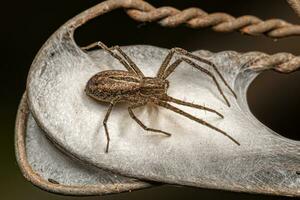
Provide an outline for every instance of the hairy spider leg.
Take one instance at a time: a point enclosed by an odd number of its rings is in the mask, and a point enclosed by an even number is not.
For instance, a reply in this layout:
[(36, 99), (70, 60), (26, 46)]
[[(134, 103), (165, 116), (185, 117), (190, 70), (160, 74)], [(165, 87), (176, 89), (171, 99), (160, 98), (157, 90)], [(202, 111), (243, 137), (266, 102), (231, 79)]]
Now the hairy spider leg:
[(158, 100), (154, 102), (157, 105), (165, 108), (177, 113), (186, 117), (192, 120), (210, 128), (216, 131), (221, 133), (227, 137), (235, 143), (235, 144), (240, 145), (240, 143), (234, 139), (234, 138), (229, 135), (224, 131), (212, 125), (201, 119), (197, 118), (196, 117), (185, 112), (169, 104), (158, 99)]
[(108, 153), (110, 140), (110, 137), (107, 125), (107, 120), (108, 122), (109, 117), (114, 106), (118, 101), (119, 99), (119, 97), (117, 97), (111, 101), (108, 109), (106, 113), (105, 117), (103, 121), (103, 125), (105, 129), (106, 139), (107, 137), (107, 143), (105, 152)]
[(141, 126), (144, 130), (148, 131), (161, 133), (167, 135), (167, 136), (171, 136), (171, 134), (161, 130), (150, 128), (143, 124), (144, 123), (140, 121), (135, 115), (133, 111), (133, 109), (140, 107), (141, 107), (147, 104), (148, 103), (141, 103), (133, 105), (129, 107), (128, 106), (128, 111), (131, 118), (136, 121), (137, 124)]
[(167, 68), (161, 78), (164, 79), (166, 79), (170, 74), (174, 72), (174, 70), (178, 67), (181, 62), (185, 62), (192, 66), (193, 67), (197, 69), (211, 77), (216, 85), (220, 93), (229, 107), (230, 107), (230, 104), (228, 100), (224, 94), (218, 82), (215, 77), (211, 72), (197, 64), (191, 60), (183, 57), (178, 59)]
[(108, 109), (104, 119), (103, 121), (103, 125), (105, 129), (106, 139), (107, 137), (107, 143), (105, 152), (108, 153), (109, 145), (110, 141), (109, 130), (108, 132), (107, 122), (110, 115), (113, 107), (114, 105), (115, 104), (111, 103)]
[(125, 59), (134, 70), (136, 73), (137, 75), (138, 73), (139, 77), (144, 77), (144, 75), (138, 67), (126, 53), (117, 45), (110, 48), (112, 50), (117, 50)]
[(166, 57), (161, 66), (156, 76), (162, 78), (164, 75), (164, 73), (168, 66), (174, 54), (176, 53), (180, 55), (183, 55), (196, 60), (204, 63), (212, 67), (214, 67), (213, 68), (221, 79), (222, 81), (231, 92), (234, 96), (236, 99), (237, 97), (237, 96), (233, 90), (226, 81), (218, 69), (215, 64), (208, 60), (200, 57), (191, 53), (184, 49), (176, 47), (177, 48), (172, 48)]
[(188, 102), (183, 101), (172, 97), (171, 96), (167, 96), (166, 101), (169, 101), (177, 104), (186, 106), (198, 109), (203, 110), (217, 114), (219, 117), (224, 118), (224, 116), (220, 113), (213, 109), (200, 105)]
[(169, 65), (172, 58), (175, 52), (175, 50), (176, 49), (172, 48), (167, 55), (163, 61), (157, 73), (156, 77), (161, 78), (163, 78), (164, 73), (166, 69)]
[[(110, 55), (117, 59), (129, 72), (132, 72), (140, 77), (144, 77), (143, 73), (140, 70), (130, 58), (123, 52), (119, 46), (116, 46), (109, 48), (103, 43), (99, 41), (91, 44), (85, 47), (83, 47), (80, 49), (87, 50), (91, 49), (95, 47), (99, 47), (110, 53)], [(120, 56), (112, 50), (117, 50), (123, 57)]]

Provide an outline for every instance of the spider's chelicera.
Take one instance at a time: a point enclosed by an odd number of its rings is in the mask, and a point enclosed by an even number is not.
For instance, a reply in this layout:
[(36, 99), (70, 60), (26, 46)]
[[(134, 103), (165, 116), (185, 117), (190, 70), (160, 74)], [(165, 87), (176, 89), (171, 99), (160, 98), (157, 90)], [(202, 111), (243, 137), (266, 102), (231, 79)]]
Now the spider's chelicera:
[[(107, 124), (108, 119), (115, 104), (119, 102), (125, 102), (129, 103), (128, 111), (130, 116), (134, 120), (146, 131), (158, 132), (170, 136), (172, 134), (161, 130), (150, 128), (143, 124), (134, 114), (133, 109), (144, 106), (148, 103), (151, 103), (166, 108), (219, 132), (231, 139), (236, 144), (240, 145), (235, 139), (222, 130), (212, 125), (207, 122), (169, 104), (169, 102), (208, 111), (216, 114), (222, 118), (224, 118), (222, 114), (213, 109), (203, 106), (183, 101), (167, 95), (167, 92), (169, 85), (168, 77), (183, 61), (209, 76), (214, 82), (227, 105), (230, 106), (230, 104), (223, 92), (217, 80), (213, 74), (192, 60), (196, 60), (212, 66), (223, 82), (235, 97), (237, 96), (227, 83), (215, 65), (209, 61), (180, 48), (172, 48), (162, 63), (157, 73), (156, 77), (146, 77), (131, 59), (123, 52), (119, 46), (116, 46), (109, 48), (101, 42), (97, 42), (81, 49), (88, 50), (97, 47), (104, 49), (121, 62), (128, 71), (120, 70), (108, 70), (97, 73), (89, 80), (86, 86), (85, 91), (87, 95), (98, 101), (110, 103), (109, 107), (103, 122), (107, 139), (106, 153), (108, 152), (110, 139)], [(170, 64), (172, 58), (175, 53), (182, 56)]]

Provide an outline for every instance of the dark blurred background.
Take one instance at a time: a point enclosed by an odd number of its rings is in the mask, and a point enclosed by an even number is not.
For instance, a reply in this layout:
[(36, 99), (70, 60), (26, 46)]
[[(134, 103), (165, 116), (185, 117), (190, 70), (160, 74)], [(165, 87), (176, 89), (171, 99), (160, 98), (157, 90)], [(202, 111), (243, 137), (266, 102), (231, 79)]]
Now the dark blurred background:
[[(0, 183), (1, 199), (43, 199), (47, 200), (78, 199), (74, 197), (66, 197), (47, 193), (33, 186), (22, 177), (15, 160), (14, 151), (14, 125), (17, 108), (21, 96), (25, 89), (26, 78), (31, 63), (39, 49), (47, 39), (59, 26), (78, 13), (100, 2), (99, 0), (76, 0), (70, 1), (54, 0), (48, 1), (29, 0), (25, 1), (8, 1), (2, 2), (1, 21), (1, 75), (0, 82), (2, 86), (1, 91), (0, 105), (1, 141), (0, 150), (1, 158)], [(145, 24), (135, 22), (125, 15), (122, 10), (118, 10), (101, 17), (87, 24), (76, 32), (76, 39), (79, 45), (84, 45), (100, 40), (109, 45), (116, 45), (149, 44), (169, 48), (177, 46), (190, 50), (203, 49), (214, 51), (232, 50), (241, 51), (261, 51), (269, 53), (274, 53), (284, 51), (300, 55), (300, 37), (293, 37), (275, 40), (262, 36), (256, 37), (245, 36), (238, 33), (216, 33), (209, 29), (194, 30), (184, 27), (180, 27), (172, 29), (160, 27), (154, 23)], [(299, 128), (300, 98), (300, 72), (286, 75), (269, 71), (262, 74), (253, 82), (248, 93), (249, 105), (255, 116), (265, 124), (282, 135), (291, 139), (300, 140)], [(263, 19), (276, 18), (281, 18), (294, 23), (300, 23), (299, 19), (288, 6), (285, 0), (254, 0), (250, 1), (230, 0), (211, 0), (201, 1), (191, 0), (179, 1), (175, 0), (155, 1), (148, 1), (156, 6), (170, 5), (182, 9), (194, 6), (199, 7), (208, 12), (227, 12), (234, 16), (249, 14), (255, 15)], [(155, 188), (127, 193), (102, 197), (103, 200), (124, 199), (181, 199), (186, 198), (201, 199), (284, 199), (281, 197), (245, 194), (222, 191), (169, 186)], [(100, 197), (88, 197), (85, 200), (100, 199)]]

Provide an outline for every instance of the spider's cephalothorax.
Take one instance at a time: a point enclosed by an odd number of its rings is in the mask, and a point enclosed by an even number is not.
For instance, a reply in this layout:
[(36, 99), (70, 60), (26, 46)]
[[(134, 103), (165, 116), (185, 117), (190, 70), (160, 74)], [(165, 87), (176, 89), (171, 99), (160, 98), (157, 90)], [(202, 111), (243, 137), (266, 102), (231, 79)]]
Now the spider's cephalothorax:
[(162, 98), (166, 97), (167, 91), (167, 90), (169, 87), (169, 81), (164, 79), (158, 78), (148, 77), (144, 77), (142, 80), (141, 84), (140, 95), (147, 98)]
[[(87, 50), (99, 46), (108, 52), (122, 63), (127, 70), (109, 70), (100, 72), (93, 76), (88, 82), (85, 89), (86, 94), (96, 100), (102, 102), (108, 102), (110, 105), (103, 122), (107, 139), (106, 153), (108, 152), (110, 139), (107, 124), (108, 119), (114, 105), (119, 102), (128, 102), (129, 104), (128, 111), (132, 119), (133, 119), (144, 129), (148, 131), (157, 132), (170, 136), (170, 133), (157, 129), (149, 128), (138, 119), (133, 112), (133, 109), (146, 105), (149, 102), (173, 111), (219, 132), (223, 134), (237, 144), (240, 145), (235, 139), (222, 130), (184, 111), (179, 109), (168, 103), (169, 102), (204, 110), (215, 113), (216, 114), (223, 118), (223, 115), (213, 109), (196, 104), (187, 102), (168, 96), (167, 91), (169, 84), (167, 78), (183, 61), (209, 76), (214, 82), (221, 95), (228, 106), (230, 106), (230, 104), (223, 92), (215, 76), (209, 71), (198, 64), (194, 60), (199, 61), (209, 65), (213, 68), (230, 91), (236, 97), (234, 92), (227, 83), (215, 65), (211, 62), (207, 60), (186, 51), (186, 50), (179, 48), (172, 48), (159, 69), (156, 77), (146, 77), (129, 57), (117, 46), (109, 48), (101, 42), (97, 42), (90, 45), (82, 49)], [(170, 63), (174, 53), (176, 53), (182, 56), (176, 60), (171, 64)]]

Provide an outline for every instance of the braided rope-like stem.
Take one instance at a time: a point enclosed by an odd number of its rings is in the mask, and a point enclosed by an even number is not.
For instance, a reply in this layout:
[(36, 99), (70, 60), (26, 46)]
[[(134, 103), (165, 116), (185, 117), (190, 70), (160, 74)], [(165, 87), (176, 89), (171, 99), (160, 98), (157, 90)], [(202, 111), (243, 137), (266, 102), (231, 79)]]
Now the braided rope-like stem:
[[(285, 37), (295, 35), (300, 35), (300, 26), (292, 24), (280, 19), (272, 19), (264, 21), (254, 16), (242, 16), (237, 18), (225, 13), (215, 13), (209, 14), (198, 8), (189, 8), (181, 11), (172, 7), (164, 7), (156, 8), (147, 2), (140, 0), (107, 0), (85, 11), (69, 21), (66, 25), (71, 30), (73, 30), (90, 20), (96, 17), (104, 14), (116, 9), (125, 8), (128, 15), (135, 20), (142, 22), (150, 22), (157, 21), (160, 25), (168, 27), (175, 27), (184, 24), (192, 28), (197, 28), (212, 27), (213, 30), (221, 32), (229, 32), (238, 30), (242, 33), (252, 35), (259, 35), (263, 34), (270, 37), (277, 38)], [(272, 55), (267, 55), (251, 65), (252, 69), (259, 70), (268, 69), (272, 68), (280, 72), (287, 73), (300, 69), (300, 57), (298, 57), (288, 53), (279, 53)]]
[(300, 0), (287, 0), (287, 1), (292, 9), (294, 10), (296, 14), (300, 17)]
[(273, 69), (278, 72), (285, 73), (290, 73), (300, 69), (300, 56), (294, 56), (293, 54), (289, 53), (281, 52), (283, 53), (278, 53), (271, 55), (266, 54), (260, 58), (259, 58), (253, 62), (250, 66), (251, 69), (258, 71)]
[(197, 8), (191, 8), (185, 9), (181, 11), (175, 8), (171, 7), (164, 7), (156, 8), (149, 4), (145, 2), (141, 1), (141, 5), (137, 7), (133, 8), (127, 10), (127, 14), (132, 18), (137, 21), (144, 22), (149, 22), (158, 21), (159, 24), (166, 27), (175, 27), (184, 24), (192, 28), (201, 28), (212, 27), (213, 30), (219, 32), (230, 32), (238, 30), (243, 34), (254, 35), (259, 35), (263, 34), (270, 37), (274, 38), (278, 38), (290, 36), (295, 35), (300, 35), (300, 26), (292, 24), (280, 19), (271, 19), (264, 21), (254, 16), (249, 15), (243, 16), (236, 18), (226, 13), (213, 13), (209, 14), (201, 9)]

